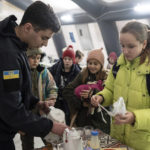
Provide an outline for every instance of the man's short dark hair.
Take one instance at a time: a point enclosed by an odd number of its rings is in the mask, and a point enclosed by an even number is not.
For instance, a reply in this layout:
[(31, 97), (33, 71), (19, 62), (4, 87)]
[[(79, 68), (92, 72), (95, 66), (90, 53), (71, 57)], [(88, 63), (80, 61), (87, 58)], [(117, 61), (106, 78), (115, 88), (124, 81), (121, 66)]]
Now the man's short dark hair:
[(57, 32), (59, 31), (60, 27), (60, 23), (51, 6), (50, 5), (46, 5), (46, 4), (40, 1), (37, 1), (35, 2), (28, 7), (25, 12), (21, 21), (20, 25), (24, 25), (26, 23), (31, 23), (35, 29), (37, 31), (49, 29), (56, 33)]
[(77, 50), (75, 54), (76, 59), (78, 57), (80, 59), (85, 55), (79, 50)]

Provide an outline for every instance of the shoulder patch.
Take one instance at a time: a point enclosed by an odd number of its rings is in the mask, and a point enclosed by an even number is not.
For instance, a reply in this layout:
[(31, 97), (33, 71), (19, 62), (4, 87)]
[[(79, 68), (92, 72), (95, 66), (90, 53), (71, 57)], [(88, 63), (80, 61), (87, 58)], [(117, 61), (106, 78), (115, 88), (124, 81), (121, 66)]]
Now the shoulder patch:
[(19, 70), (10, 70), (8, 71), (3, 71), (3, 78), (4, 80), (15, 79), (19, 78)]

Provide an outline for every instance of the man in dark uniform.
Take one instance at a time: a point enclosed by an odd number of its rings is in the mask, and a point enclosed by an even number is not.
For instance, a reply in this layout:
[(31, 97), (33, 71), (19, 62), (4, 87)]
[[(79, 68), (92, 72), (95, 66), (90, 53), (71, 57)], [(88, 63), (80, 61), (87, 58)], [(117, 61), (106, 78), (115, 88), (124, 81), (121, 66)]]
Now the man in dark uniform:
[(48, 107), (45, 102), (39, 102), (39, 99), (32, 96), (31, 91), (31, 84), (30, 71), (25, 52), (27, 48), (38, 48), (43, 46), (47, 46), (48, 41), (54, 33), (60, 29), (60, 25), (58, 20), (51, 7), (39, 1), (36, 1), (27, 8), (21, 21), (20, 25), (16, 25), (16, 16), (10, 16), (2, 21), (0, 23), (0, 86), (0, 150), (15, 150), (13, 139), (16, 133), (20, 131), (30, 135), (43, 137), (47, 135), (51, 131), (54, 133), (61, 135), (66, 127), (66, 125), (57, 123), (40, 116), (33, 114), (30, 110), (37, 106), (41, 110), (48, 112)]

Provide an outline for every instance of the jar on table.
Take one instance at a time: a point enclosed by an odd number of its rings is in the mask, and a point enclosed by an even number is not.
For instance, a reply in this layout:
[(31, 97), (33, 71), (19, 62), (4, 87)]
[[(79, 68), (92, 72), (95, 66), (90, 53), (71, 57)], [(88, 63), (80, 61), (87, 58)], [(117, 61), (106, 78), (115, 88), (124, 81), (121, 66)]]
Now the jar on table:
[(98, 131), (91, 131), (91, 135), (90, 146), (92, 149), (93, 150), (100, 150), (100, 142), (98, 136), (99, 132), (98, 134)]

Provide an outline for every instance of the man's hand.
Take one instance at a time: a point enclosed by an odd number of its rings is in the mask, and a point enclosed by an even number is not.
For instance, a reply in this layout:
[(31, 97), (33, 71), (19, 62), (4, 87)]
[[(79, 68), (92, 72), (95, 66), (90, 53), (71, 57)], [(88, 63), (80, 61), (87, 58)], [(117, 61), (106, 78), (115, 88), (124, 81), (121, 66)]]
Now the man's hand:
[(44, 100), (48, 103), (48, 106), (54, 106), (55, 105), (56, 99), (52, 98), (50, 98), (52, 99), (48, 98)]
[(52, 132), (56, 134), (61, 136), (61, 134), (62, 136), (64, 131), (66, 128), (70, 128), (69, 127), (62, 123), (53, 122), (53, 126), (51, 132)]
[(114, 117), (115, 121), (114, 123), (119, 125), (124, 124), (133, 124), (135, 121), (135, 116), (133, 112), (128, 112), (124, 115), (118, 114)]
[(103, 97), (99, 95), (93, 95), (91, 98), (91, 103), (94, 107), (98, 107), (99, 104), (102, 103), (103, 99)]
[(44, 113), (47, 114), (48, 114), (50, 110), (49, 111), (49, 107), (48, 102), (44, 101), (40, 101), (37, 103), (37, 107), (40, 112), (41, 115), (41, 111), (44, 115)]
[(25, 132), (19, 130), (18, 133), (20, 133), (20, 135), (24, 136), (25, 134)]

